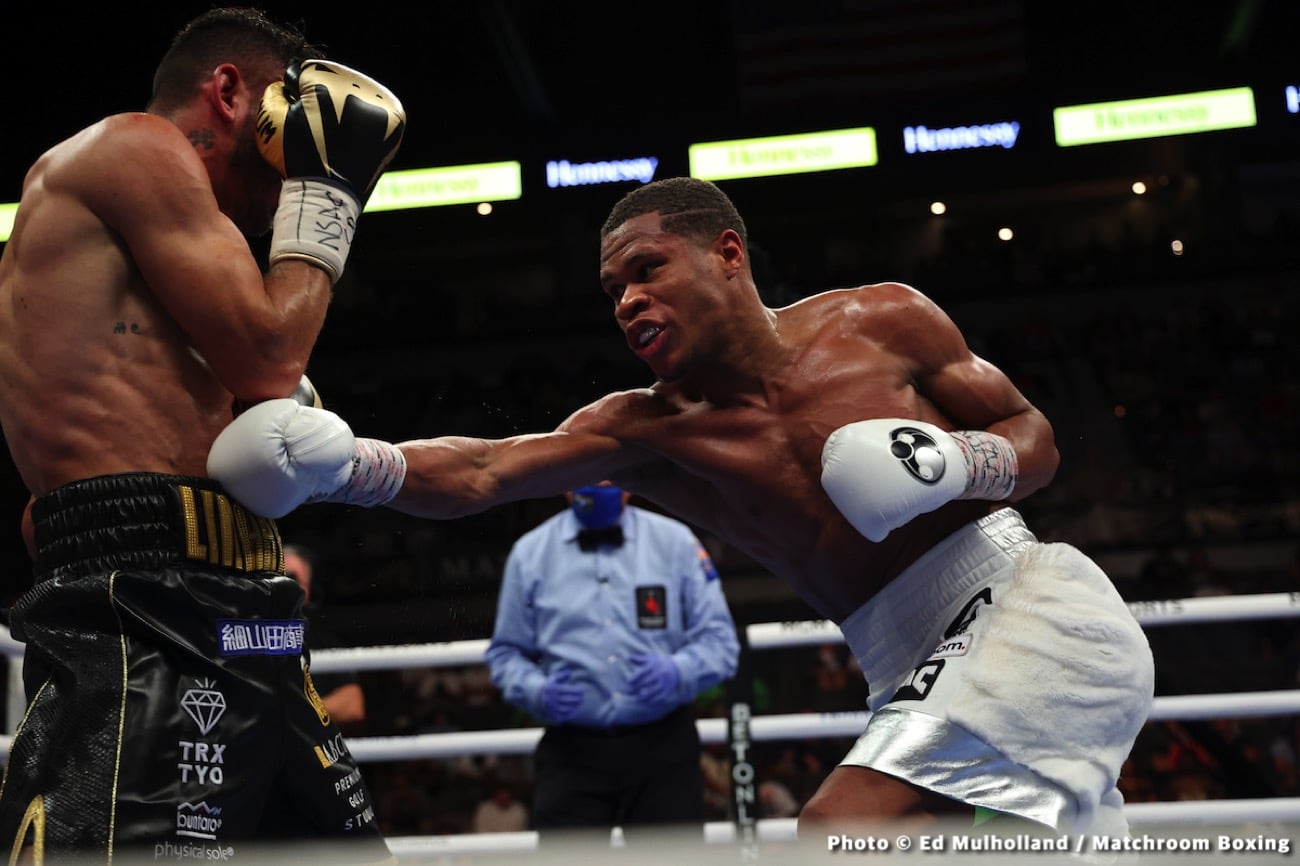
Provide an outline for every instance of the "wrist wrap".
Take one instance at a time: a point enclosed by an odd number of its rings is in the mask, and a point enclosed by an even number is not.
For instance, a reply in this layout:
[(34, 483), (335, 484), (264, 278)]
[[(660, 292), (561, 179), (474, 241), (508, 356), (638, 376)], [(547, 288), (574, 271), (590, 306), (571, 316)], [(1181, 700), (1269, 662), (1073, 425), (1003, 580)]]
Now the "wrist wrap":
[(1012, 445), (1005, 437), (983, 431), (953, 431), (952, 435), (962, 452), (965, 460), (968, 480), (965, 491), (957, 498), (1000, 501), (1008, 498), (1014, 489), (1018, 475), (1018, 458)]
[(319, 179), (295, 178), (284, 181), (278, 208), (275, 215), (269, 258), (271, 264), (287, 258), (304, 260), (320, 266), (330, 273), (332, 284), (341, 276), (354, 234), (361, 208), (355, 196), (338, 185)]
[(407, 465), (403, 453), (395, 446), (385, 441), (358, 437), (355, 441), (355, 453), (352, 472), (348, 482), (338, 489), (320, 497), (314, 497), (308, 502), (335, 502), (369, 508), (385, 504), (392, 500), (400, 490), (404, 481)]

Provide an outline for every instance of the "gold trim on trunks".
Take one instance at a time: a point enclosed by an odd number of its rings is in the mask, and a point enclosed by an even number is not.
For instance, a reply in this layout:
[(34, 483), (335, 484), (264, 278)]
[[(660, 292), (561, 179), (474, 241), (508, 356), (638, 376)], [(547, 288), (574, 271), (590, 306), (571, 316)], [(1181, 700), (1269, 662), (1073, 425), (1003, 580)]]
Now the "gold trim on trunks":
[[(45, 810), (43, 796), (37, 795), (28, 805), (19, 826), (8, 861), (9, 866), (17, 866), (21, 863), (30, 863), (34, 866), (43, 866), (45, 859)], [(31, 843), (25, 845), (29, 828), (32, 834)]]
[(191, 559), (248, 572), (283, 572), (284, 566), (282, 542), (275, 521), (256, 516), (227, 496), (211, 490), (178, 485), (184, 516), (186, 539), (186, 556)]

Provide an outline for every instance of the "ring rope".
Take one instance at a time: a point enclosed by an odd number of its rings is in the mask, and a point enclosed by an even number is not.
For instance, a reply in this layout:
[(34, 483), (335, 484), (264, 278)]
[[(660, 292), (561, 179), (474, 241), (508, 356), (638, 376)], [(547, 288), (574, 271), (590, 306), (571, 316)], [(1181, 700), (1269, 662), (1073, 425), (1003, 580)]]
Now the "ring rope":
[[(349, 749), (358, 762), (451, 758), (472, 754), (486, 755), (531, 754), (544, 731), (541, 727), (392, 736), (363, 736), (347, 738)], [(1147, 721), (1239, 718), (1252, 718), (1300, 714), (1300, 690), (1155, 697)], [(872, 714), (866, 711), (837, 712), (757, 715), (751, 719), (751, 738), (756, 741), (776, 741), (810, 738), (858, 737)], [(701, 742), (706, 744), (725, 743), (727, 739), (727, 719), (705, 718), (695, 721)], [(12, 736), (0, 736), (0, 756), (7, 756)]]
[[(1143, 627), (1167, 625), (1276, 618), (1300, 617), (1300, 592), (1214, 597), (1202, 597), (1136, 602), (1127, 605)], [(318, 674), (346, 670), (390, 670), (417, 667), (445, 667), (483, 663), (490, 639), (400, 645), (325, 649), (312, 652), (312, 667)], [(828, 620), (753, 623), (746, 628), (749, 649), (769, 649), (843, 642), (843, 635), (835, 624)], [(13, 639), (7, 628), (0, 626), (0, 655), (21, 656), (25, 645)]]
[[(1130, 609), (1142, 627), (1258, 619), (1300, 617), (1300, 593), (1270, 593), (1241, 596), (1200, 597), (1129, 603)], [(315, 651), (312, 655), (312, 670), (323, 673), (341, 670), (379, 670), (420, 666), (437, 667), (482, 663), (490, 640), (477, 640), (382, 647), (357, 647)], [(750, 650), (769, 649), (845, 642), (838, 626), (828, 620), (753, 623), (745, 629)]]
[[(458, 757), (467, 754), (527, 754), (532, 752), (543, 731), (542, 727), (497, 731), (458, 732), (386, 737), (355, 737), (348, 740), (349, 749), (359, 762), (405, 759)], [(1285, 691), (1156, 697), (1147, 720), (1247, 718), (1300, 714), (1300, 690)], [(866, 711), (758, 715), (751, 718), (751, 738), (755, 741), (777, 741), (808, 738), (858, 737), (871, 715)], [(727, 720), (722, 718), (697, 719), (697, 729), (703, 744), (725, 743), (727, 739)]]

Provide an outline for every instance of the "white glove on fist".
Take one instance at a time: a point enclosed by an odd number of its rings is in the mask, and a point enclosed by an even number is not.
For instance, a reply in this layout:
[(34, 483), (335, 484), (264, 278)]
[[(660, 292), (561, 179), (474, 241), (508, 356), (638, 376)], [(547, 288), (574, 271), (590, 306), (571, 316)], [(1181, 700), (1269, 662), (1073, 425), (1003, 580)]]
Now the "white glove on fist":
[(218, 435), (209, 453), (206, 470), (240, 503), (259, 516), (278, 519), (306, 502), (340, 502), (370, 507), (388, 502), (398, 493), (405, 476), (405, 458), (393, 445), (373, 439), (357, 439), (342, 418), (330, 411), (300, 404), (291, 397), (261, 402), (244, 411)]
[(982, 431), (947, 432), (928, 422), (902, 419), (873, 419), (844, 425), (829, 436), (823, 450), (821, 484), (838, 509), (860, 533), (873, 542), (882, 541), (892, 530), (957, 498), (1005, 499), (1014, 487), (1017, 467), (1014, 449), (1004, 437)]
[(219, 434), (210, 451), (207, 466), (208, 475), (218, 481), (241, 504), (262, 517), (279, 518), (316, 495), (329, 493), (347, 484), (353, 470), (355, 439), (350, 427), (334, 412), (302, 405), (290, 398), (263, 401), (247, 409)]

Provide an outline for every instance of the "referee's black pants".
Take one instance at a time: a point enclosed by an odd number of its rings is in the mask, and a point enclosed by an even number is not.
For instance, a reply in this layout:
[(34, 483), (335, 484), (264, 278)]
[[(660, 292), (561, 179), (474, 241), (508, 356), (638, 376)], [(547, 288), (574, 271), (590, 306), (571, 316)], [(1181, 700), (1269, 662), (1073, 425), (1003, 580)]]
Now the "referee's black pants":
[(548, 726), (535, 751), (534, 822), (541, 835), (556, 836), (548, 831), (602, 828), (591, 840), (608, 845), (610, 827), (622, 826), (629, 844), (635, 834), (626, 828), (641, 825), (704, 824), (703, 780), (700, 766), (701, 746), (691, 705), (683, 705), (656, 722), (608, 729), (566, 725)]

